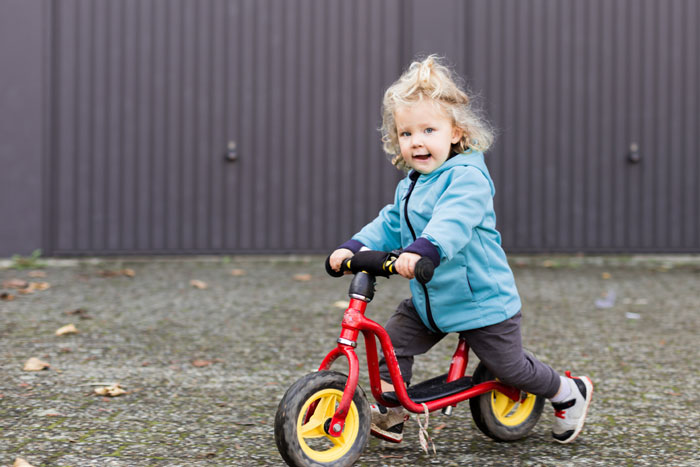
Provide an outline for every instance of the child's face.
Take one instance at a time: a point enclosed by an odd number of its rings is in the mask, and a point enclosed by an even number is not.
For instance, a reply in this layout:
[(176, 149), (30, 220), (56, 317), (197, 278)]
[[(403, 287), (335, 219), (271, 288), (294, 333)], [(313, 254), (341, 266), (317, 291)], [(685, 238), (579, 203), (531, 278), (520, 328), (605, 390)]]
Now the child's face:
[(441, 166), (450, 155), (451, 145), (458, 142), (462, 136), (462, 131), (453, 125), (452, 119), (440, 107), (429, 100), (424, 100), (397, 108), (394, 115), (400, 148), (402, 157), (407, 165), (422, 174), (429, 174)]

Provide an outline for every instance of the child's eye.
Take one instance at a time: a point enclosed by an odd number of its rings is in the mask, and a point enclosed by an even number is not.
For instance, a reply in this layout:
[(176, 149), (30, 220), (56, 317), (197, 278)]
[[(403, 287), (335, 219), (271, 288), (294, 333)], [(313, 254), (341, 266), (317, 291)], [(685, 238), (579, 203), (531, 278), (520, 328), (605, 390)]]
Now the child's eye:
[(435, 131), (434, 130), (433, 128), (427, 128), (425, 131), (425, 133), (429, 134)]
[(410, 132), (404, 131), (405, 132), (401, 132), (400, 135), (402, 137), (406, 137), (410, 136)]

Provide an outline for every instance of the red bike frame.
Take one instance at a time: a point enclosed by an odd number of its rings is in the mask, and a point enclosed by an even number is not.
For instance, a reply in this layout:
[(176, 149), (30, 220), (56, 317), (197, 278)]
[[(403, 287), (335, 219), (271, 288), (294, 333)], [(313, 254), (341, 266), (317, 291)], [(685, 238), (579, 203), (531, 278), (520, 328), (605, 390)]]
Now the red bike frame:
[[(328, 370), (336, 359), (342, 355), (348, 359), (349, 373), (341, 401), (330, 423), (329, 434), (333, 436), (340, 436), (359, 379), (359, 361), (354, 349), (360, 332), (362, 332), (365, 340), (370, 383), (373, 396), (381, 404), (387, 406), (397, 406), (383, 399), (380, 380), (378, 355), (375, 336), (379, 339), (397, 397), (401, 405), (410, 412), (423, 413), (425, 405), (429, 411), (437, 410), (496, 389), (516, 402), (521, 399), (521, 391), (515, 388), (496, 381), (487, 381), (455, 394), (420, 404), (416, 403), (409, 398), (390, 339), (383, 326), (364, 316), (368, 302), (351, 297), (350, 303), (344, 314), (341, 332), (337, 347), (328, 353), (319, 367), (319, 371)], [(448, 382), (462, 378), (465, 374), (469, 349), (465, 341), (460, 339), (452, 360), (448, 374)]]

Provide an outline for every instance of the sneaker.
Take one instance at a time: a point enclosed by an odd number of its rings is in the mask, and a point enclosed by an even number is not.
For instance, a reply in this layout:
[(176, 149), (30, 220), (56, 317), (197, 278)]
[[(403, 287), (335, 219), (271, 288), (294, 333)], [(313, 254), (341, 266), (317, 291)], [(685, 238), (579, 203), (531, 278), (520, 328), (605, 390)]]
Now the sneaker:
[(574, 398), (570, 400), (558, 403), (552, 403), (555, 410), (554, 426), (552, 430), (552, 435), (557, 442), (562, 443), (570, 443), (578, 436), (584, 424), (588, 409), (592, 399), (593, 385), (589, 377), (585, 376), (577, 377), (572, 377), (568, 370), (565, 375), (570, 378), (572, 395), (574, 393)]
[(405, 421), (409, 419), (409, 414), (401, 407), (388, 408), (378, 404), (371, 404), (371, 434), (376, 437), (390, 442), (399, 443), (403, 440), (403, 426)]

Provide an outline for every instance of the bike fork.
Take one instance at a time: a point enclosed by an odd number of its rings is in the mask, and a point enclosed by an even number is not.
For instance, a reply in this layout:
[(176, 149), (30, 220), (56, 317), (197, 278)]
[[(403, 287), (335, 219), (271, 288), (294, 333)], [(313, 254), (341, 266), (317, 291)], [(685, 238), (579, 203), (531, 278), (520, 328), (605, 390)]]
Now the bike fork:
[(348, 379), (344, 389), (342, 398), (328, 428), (328, 433), (332, 436), (337, 437), (341, 435), (344, 427), (346, 417), (350, 406), (352, 402), (359, 378), (359, 363), (358, 358), (352, 346), (344, 344), (339, 344), (336, 348), (327, 355), (319, 368), (319, 371), (328, 370), (333, 362), (340, 356), (343, 355), (347, 358), (349, 367), (348, 375)]

